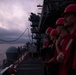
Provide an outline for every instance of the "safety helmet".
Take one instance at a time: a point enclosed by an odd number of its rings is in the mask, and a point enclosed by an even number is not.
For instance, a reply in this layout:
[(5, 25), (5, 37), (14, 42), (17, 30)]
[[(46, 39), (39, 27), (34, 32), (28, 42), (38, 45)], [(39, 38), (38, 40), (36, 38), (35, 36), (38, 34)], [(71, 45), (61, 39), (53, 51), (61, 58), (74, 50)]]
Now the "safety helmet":
[(64, 18), (60, 18), (56, 21), (55, 26), (59, 26), (64, 25)]
[(69, 5), (65, 8), (65, 9), (63, 14), (61, 15), (63, 15), (67, 13), (76, 13), (76, 4), (71, 4)]
[(52, 35), (57, 36), (58, 34), (56, 29), (51, 29), (53, 30), (49, 33)]
[(52, 27), (48, 27), (46, 30), (46, 33), (50, 33), (51, 32), (53, 28)]

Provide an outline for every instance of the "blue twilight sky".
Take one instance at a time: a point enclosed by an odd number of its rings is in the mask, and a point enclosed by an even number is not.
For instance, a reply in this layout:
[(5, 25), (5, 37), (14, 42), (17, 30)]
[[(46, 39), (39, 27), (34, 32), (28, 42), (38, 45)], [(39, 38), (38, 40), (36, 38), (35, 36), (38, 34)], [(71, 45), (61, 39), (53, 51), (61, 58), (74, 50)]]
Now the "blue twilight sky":
[[(28, 21), (29, 15), (30, 17), (30, 12), (36, 13), (41, 12), (37, 7), (38, 4), (42, 4), (41, 5), (43, 4), (43, 0), (0, 0), (0, 39), (8, 40), (9, 39), (16, 38), (21, 35), (23, 31), (27, 28), (29, 28), (30, 31), (30, 23), (32, 23)], [(26, 36), (26, 39), (28, 39), (27, 34), (28, 31), (26, 31), (25, 35), (21, 38), (24, 39), (25, 39)]]

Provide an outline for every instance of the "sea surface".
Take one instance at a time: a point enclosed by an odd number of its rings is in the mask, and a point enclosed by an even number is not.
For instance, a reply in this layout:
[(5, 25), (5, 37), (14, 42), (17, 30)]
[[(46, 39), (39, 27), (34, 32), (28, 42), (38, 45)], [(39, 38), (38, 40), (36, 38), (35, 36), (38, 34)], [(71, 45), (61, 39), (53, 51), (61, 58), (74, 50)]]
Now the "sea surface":
[(22, 44), (0, 44), (0, 68), (1, 68), (3, 60), (6, 59), (6, 51), (9, 47), (14, 46), (14, 47), (23, 46), (25, 44), (20, 43)]

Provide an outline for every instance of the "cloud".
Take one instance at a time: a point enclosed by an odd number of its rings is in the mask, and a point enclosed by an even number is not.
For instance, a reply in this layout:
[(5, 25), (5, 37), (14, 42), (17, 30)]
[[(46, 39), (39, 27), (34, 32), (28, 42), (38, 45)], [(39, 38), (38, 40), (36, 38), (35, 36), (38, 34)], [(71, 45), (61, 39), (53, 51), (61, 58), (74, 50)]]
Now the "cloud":
[[(24, 11), (22, 8), (23, 7), (19, 7), (21, 6), (14, 4), (9, 5), (11, 4), (4, 6), (4, 4), (0, 10), (0, 22), (2, 22), (3, 26), (7, 27), (6, 26), (9, 28), (12, 28), (10, 29), (14, 28), (21, 29), (20, 25), (21, 26), (24, 26), (26, 24), (23, 24), (28, 22), (28, 19), (29, 15), (25, 12)], [(9, 9), (10, 6), (12, 10)], [(10, 26), (13, 25), (13, 27)], [(4, 10), (4, 8), (5, 8), (5, 9)], [(23, 29), (22, 28), (22, 30), (23, 30)]]
[[(15, 30), (11, 30), (11, 31), (0, 28), (0, 36), (0, 43), (23, 43), (26, 41), (26, 42), (31, 40), (30, 35), (29, 37), (27, 32), (26, 34), (27, 30), (26, 31), (23, 36), (22, 33), (24, 32), (20, 32), (14, 29)], [(22, 35), (22, 36), (19, 40), (18, 38)], [(1, 40), (5, 40), (3, 41), (1, 41)], [(23, 40), (24, 40), (24, 41), (23, 42)], [(11, 41), (12, 42), (10, 42), (10, 41)]]
[[(42, 4), (42, 1), (44, 0), (0, 0), (0, 38), (9, 38), (7, 37), (11, 38), (15, 38), (13, 37), (17, 38), (26, 28), (29, 28), (30, 31), (30, 22), (28, 20), (29, 17), (31, 12), (38, 13), (39, 9), (38, 11), (37, 4)], [(25, 35), (23, 37), (21, 38), (25, 38), (26, 35), (26, 38), (28, 38), (28, 33), (26, 33), (29, 31), (26, 31)]]

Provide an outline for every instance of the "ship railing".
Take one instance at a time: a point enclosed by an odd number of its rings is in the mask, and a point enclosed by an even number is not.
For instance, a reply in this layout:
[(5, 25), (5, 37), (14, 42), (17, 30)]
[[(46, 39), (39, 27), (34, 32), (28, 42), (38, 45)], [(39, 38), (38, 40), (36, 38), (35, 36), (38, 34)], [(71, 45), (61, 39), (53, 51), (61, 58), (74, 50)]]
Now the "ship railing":
[(3, 69), (0, 73), (0, 75), (4, 75), (4, 74), (7, 70), (13, 66), (13, 64), (10, 65), (10, 66)]
[(0, 73), (0, 75), (13, 75), (11, 74), (15, 75), (16, 73), (16, 69), (19, 63), (20, 64), (21, 63), (23, 59), (27, 56), (28, 52), (25, 52), (19, 59), (14, 62), (14, 64), (12, 64), (9, 66), (3, 69)]

